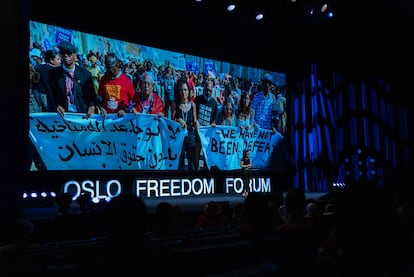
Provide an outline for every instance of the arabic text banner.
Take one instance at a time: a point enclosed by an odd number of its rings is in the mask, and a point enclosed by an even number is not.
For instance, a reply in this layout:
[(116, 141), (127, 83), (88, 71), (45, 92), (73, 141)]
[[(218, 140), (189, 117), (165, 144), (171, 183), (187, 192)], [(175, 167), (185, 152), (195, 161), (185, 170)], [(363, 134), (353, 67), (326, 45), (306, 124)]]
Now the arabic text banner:
[(66, 113), (64, 119), (55, 113), (31, 113), (30, 118), (30, 136), (48, 170), (119, 170), (128, 169), (151, 170), (177, 170), (184, 137), (184, 131), (177, 122), (153, 115), (139, 114), (128, 114), (120, 118), (115, 114), (108, 114), (104, 121), (100, 115), (92, 115), (90, 119), (85, 119), (84, 114)]
[[(93, 115), (87, 120), (83, 114), (67, 113), (63, 119), (56, 113), (31, 113), (30, 118), (30, 138), (35, 146), (48, 170), (178, 170), (180, 154), (182, 150), (185, 133), (178, 123), (164, 117), (142, 114), (127, 114), (120, 118), (115, 114), (108, 114), (104, 121), (101, 115)], [(269, 169), (272, 153), (283, 137), (278, 133), (263, 129), (254, 129), (244, 130), (237, 127), (223, 126), (219, 125), (213, 128), (204, 126), (198, 129), (201, 141), (203, 154), (209, 170), (213, 166), (221, 170), (241, 170), (240, 163), (244, 149), (249, 151), (253, 167), (257, 169)]]

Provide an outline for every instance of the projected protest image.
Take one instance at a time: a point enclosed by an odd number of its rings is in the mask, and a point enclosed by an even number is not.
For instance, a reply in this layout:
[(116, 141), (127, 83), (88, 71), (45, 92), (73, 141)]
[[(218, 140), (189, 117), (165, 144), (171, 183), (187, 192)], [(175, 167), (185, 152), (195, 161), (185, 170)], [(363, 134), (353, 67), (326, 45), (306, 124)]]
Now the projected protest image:
[[(244, 149), (249, 152), (253, 170), (274, 170), (275, 155), (286, 155), (287, 149), (280, 149), (287, 134), (286, 101), (286, 74), (225, 62), (109, 38), (30, 20), (30, 66), (31, 70), (30, 105), (36, 104), (38, 99), (46, 102), (47, 109), (30, 109), (29, 122), (31, 171), (50, 170), (142, 170), (190, 171), (189, 156), (196, 159), (194, 171), (203, 170), (239, 170)], [(76, 62), (75, 69), (81, 66), (90, 72), (90, 84), (97, 97), (92, 100), (94, 112), (90, 116), (75, 110), (59, 111), (47, 83), (42, 89), (38, 84), (39, 78), (45, 77), (46, 71), (41, 71), (39, 64), (47, 62), (45, 54), (47, 50), (61, 51), (62, 66), (65, 70), (64, 62), (70, 57)], [(128, 97), (121, 95), (126, 82), (134, 91), (128, 91)], [(75, 77), (68, 77), (75, 87), (85, 80), (79, 79)], [(184, 94), (189, 100), (181, 101)], [(67, 47), (63, 51), (58, 45)], [(194, 131), (195, 137), (188, 137)], [(184, 82), (186, 86), (177, 86)], [(32, 54), (40, 55), (39, 59)]]

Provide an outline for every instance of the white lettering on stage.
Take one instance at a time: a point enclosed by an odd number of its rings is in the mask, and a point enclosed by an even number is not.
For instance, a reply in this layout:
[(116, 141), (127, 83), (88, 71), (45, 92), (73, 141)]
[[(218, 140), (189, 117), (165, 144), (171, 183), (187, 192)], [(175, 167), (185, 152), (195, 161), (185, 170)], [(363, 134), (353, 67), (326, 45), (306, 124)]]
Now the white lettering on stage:
[(91, 198), (103, 199), (117, 197), (120, 193), (121, 195), (122, 187), (121, 183), (117, 180), (110, 180), (103, 184), (99, 180), (93, 181), (89, 180), (85, 180), (81, 182), (72, 180), (65, 183), (63, 187), (63, 192), (72, 195), (72, 199), (77, 199), (83, 192), (87, 192), (91, 194)]
[(192, 179), (137, 179), (135, 182), (136, 196), (149, 197), (155, 197), (178, 196), (193, 196), (211, 194), (215, 194), (215, 182), (214, 178), (206, 179), (208, 178), (196, 178)]
[[(271, 178), (267, 177), (256, 177), (247, 179), (248, 184), (243, 184), (243, 178), (237, 177), (226, 177), (224, 180), (224, 188), (218, 188), (214, 178), (175, 178), (153, 179), (135, 179), (132, 189), (134, 194), (138, 197), (177, 197), (192, 196), (209, 195), (219, 193), (231, 194), (236, 193), (238, 194), (243, 192), (245, 185), (249, 192), (259, 192), (266, 193), (271, 192)], [(119, 180), (111, 179), (105, 182), (98, 180), (85, 180), (81, 181), (71, 180), (66, 182), (63, 186), (62, 192), (71, 194), (73, 200), (75, 200), (83, 193), (89, 193), (93, 199), (103, 200), (107, 200), (117, 196), (125, 189)]]
[[(249, 192), (271, 192), (271, 183), (270, 178), (252, 178), (248, 179), (248, 184), (246, 184), (246, 188), (247, 187)], [(225, 181), (225, 192), (226, 194), (231, 193), (242, 193), (244, 189), (243, 179), (241, 178), (226, 178)]]

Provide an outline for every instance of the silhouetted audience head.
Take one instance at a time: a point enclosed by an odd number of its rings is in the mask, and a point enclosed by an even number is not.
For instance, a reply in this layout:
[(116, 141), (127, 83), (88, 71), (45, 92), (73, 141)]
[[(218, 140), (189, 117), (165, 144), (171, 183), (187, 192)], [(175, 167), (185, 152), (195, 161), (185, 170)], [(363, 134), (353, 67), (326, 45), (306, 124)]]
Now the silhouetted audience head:
[(18, 219), (16, 222), (14, 237), (15, 242), (19, 245), (22, 246), (27, 246), (31, 241), (32, 237), (35, 227), (34, 223), (32, 221), (25, 219)]
[(206, 216), (211, 218), (221, 214), (221, 208), (220, 204), (214, 201), (210, 201), (203, 207), (203, 211)]
[(121, 194), (111, 200), (105, 210), (105, 219), (110, 238), (114, 241), (121, 242), (143, 240), (147, 239), (148, 223), (148, 213), (147, 208), (141, 198), (138, 197), (132, 194)]
[(156, 207), (156, 215), (159, 220), (166, 221), (171, 221), (173, 220), (174, 212), (172, 205), (170, 203), (163, 201), (164, 202), (160, 202)]
[(286, 192), (284, 204), (284, 210), (285, 208), (284, 215), (285, 221), (291, 220), (294, 221), (299, 220), (303, 220), (305, 214), (306, 202), (306, 196), (303, 190), (298, 188), (291, 188)]
[(313, 220), (317, 221), (320, 217), (321, 216), (321, 212), (319, 208), (318, 203), (317, 203), (313, 201), (307, 203), (306, 206), (305, 218), (312, 220)]
[(108, 262), (112, 269), (119, 273), (124, 272), (129, 274), (131, 269), (144, 268), (148, 265), (148, 259), (153, 248), (149, 245), (148, 220), (148, 213), (146, 205), (141, 198), (129, 193), (125, 193), (113, 198), (108, 204), (104, 212), (104, 218), (108, 239), (107, 244)]
[(58, 206), (59, 213), (64, 214), (70, 213), (69, 212), (70, 208), (72, 204), (72, 196), (68, 193), (63, 193), (58, 197), (56, 198), (56, 202)]
[(154, 220), (151, 225), (150, 228), (151, 233), (154, 238), (163, 238), (170, 237), (187, 234), (189, 231), (185, 227), (181, 217), (180, 211), (178, 206), (173, 206), (168, 202), (164, 201), (159, 203), (156, 207), (155, 216)]
[(254, 193), (249, 193), (245, 200), (240, 216), (240, 220), (238, 225), (238, 229), (242, 236), (249, 239), (254, 239), (261, 236), (268, 236), (274, 232), (274, 220), (271, 214), (271, 210), (269, 206), (269, 202), (267, 196), (262, 193)]
[(80, 195), (76, 200), (78, 205), (79, 205), (80, 210), (82, 213), (86, 213), (91, 210), (92, 206), (92, 198), (90, 193), (88, 192), (84, 192), (80, 194)]
[[(278, 245), (280, 253), (280, 260), (282, 276), (319, 276), (316, 264), (316, 260), (317, 250), (321, 242), (319, 230), (313, 220), (306, 220), (305, 216), (307, 199), (304, 191), (299, 188), (292, 188), (286, 191), (283, 212), (284, 222), (277, 227), (277, 235), (280, 240)], [(310, 203), (315, 203), (311, 201)]]
[(195, 228), (198, 229), (211, 230), (218, 231), (222, 229), (229, 223), (229, 219), (227, 217), (223, 212), (223, 208), (221, 203), (214, 201), (210, 201), (203, 206), (202, 214), (196, 219)]
[(324, 210), (323, 214), (326, 215), (331, 215), (335, 213), (335, 207), (333, 203), (327, 203), (324, 208)]

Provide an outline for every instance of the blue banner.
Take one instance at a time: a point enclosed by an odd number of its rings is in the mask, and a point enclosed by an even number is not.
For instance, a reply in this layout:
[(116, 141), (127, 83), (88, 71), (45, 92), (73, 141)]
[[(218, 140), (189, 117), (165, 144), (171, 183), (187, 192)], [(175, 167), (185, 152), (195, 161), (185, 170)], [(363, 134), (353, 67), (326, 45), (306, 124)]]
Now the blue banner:
[(128, 114), (120, 118), (115, 114), (108, 114), (104, 121), (100, 115), (92, 115), (90, 119), (85, 119), (83, 114), (66, 113), (64, 119), (55, 113), (31, 113), (30, 118), (30, 136), (48, 170), (117, 170), (128, 169), (151, 170), (177, 170), (185, 132), (177, 122), (153, 115), (139, 114)]
[[(64, 119), (56, 113), (30, 113), (30, 138), (35, 146), (48, 170), (179, 170), (179, 158), (182, 150), (185, 134), (181, 125), (172, 120), (154, 115), (142, 114), (128, 114), (119, 118), (117, 114), (108, 114), (105, 120), (99, 115), (93, 115), (87, 120), (83, 114), (75, 113), (66, 113)], [(241, 169), (240, 163), (244, 149), (249, 151), (253, 168), (260, 169), (266, 169), (269, 165), (274, 149), (283, 138), (281, 134), (260, 128), (247, 130), (236, 127), (218, 125), (217, 127), (203, 126), (198, 129), (201, 141), (203, 154), (209, 170), (213, 166), (221, 170), (234, 170)]]
[(203, 126), (198, 129), (202, 145), (202, 150), (206, 160), (208, 168), (215, 167), (221, 170), (234, 170), (241, 169), (240, 162), (242, 158), (243, 150), (249, 150), (252, 168), (259, 169), (265, 169), (269, 167), (274, 148), (278, 145), (283, 137), (280, 133), (275, 132), (265, 129), (258, 128), (242, 129), (238, 127), (222, 126), (218, 125), (215, 127)]

